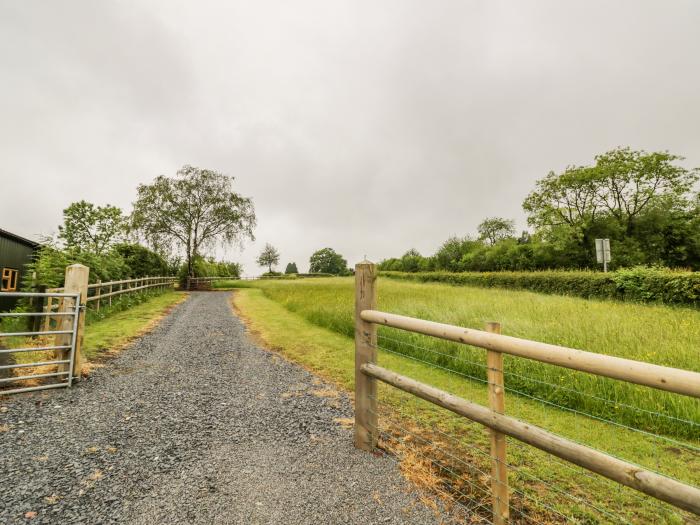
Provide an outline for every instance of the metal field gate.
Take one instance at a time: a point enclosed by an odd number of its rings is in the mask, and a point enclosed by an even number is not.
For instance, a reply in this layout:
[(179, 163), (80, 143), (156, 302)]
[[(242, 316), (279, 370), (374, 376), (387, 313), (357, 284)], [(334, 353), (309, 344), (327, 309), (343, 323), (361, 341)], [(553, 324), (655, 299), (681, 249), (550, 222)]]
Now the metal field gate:
[(3, 292), (3, 296), (22, 299), (28, 299), (40, 304), (55, 304), (56, 310), (51, 307), (34, 309), (28, 306), (27, 311), (7, 312), (0, 313), (0, 395), (71, 386), (73, 381), (73, 373), (80, 308), (80, 293), (41, 293)]

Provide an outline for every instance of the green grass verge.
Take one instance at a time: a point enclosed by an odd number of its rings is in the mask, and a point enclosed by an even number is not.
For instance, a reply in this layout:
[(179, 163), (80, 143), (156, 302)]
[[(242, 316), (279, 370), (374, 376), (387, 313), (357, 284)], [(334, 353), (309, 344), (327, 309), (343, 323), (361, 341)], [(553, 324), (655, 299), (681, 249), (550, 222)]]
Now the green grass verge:
[(152, 296), (130, 308), (122, 310), (88, 324), (86, 328), (83, 344), (83, 353), (88, 361), (103, 352), (118, 348), (140, 334), (165, 314), (172, 307), (186, 298), (186, 293), (171, 291)]
[[(673, 509), (567, 464), (509, 439), (509, 463), (518, 468), (509, 475), (514, 497), (529, 516), (542, 515), (553, 521), (561, 521), (563, 516), (578, 523), (603, 523), (614, 521), (610, 516), (619, 516), (624, 520), (642, 523), (683, 523), (684, 517)], [(350, 336), (320, 326), (313, 316), (299, 315), (299, 307), (293, 300), (279, 301), (281, 296), (256, 283), (246, 283), (235, 294), (235, 304), (253, 331), (269, 346), (321, 376), (350, 391), (354, 385), (354, 343)], [(555, 409), (524, 397), (508, 396), (507, 413), (569, 438), (693, 484), (700, 484), (700, 457), (681, 442), (674, 444), (573, 413)], [(429, 432), (443, 432), (457, 439), (441, 446), (459, 452), (460, 456), (484, 472), (489, 472), (489, 461), (482, 451), (488, 451), (488, 434), (482, 427), (451, 416), (445, 411), (380, 384), (380, 404), (403, 424), (407, 421)], [(487, 404), (487, 395), (485, 386), (431, 366), (380, 350), (378, 364), (481, 404)], [(344, 295), (345, 281), (336, 283), (335, 294)], [(380, 286), (380, 304), (387, 299), (383, 282)], [(474, 451), (476, 445), (482, 452)]]

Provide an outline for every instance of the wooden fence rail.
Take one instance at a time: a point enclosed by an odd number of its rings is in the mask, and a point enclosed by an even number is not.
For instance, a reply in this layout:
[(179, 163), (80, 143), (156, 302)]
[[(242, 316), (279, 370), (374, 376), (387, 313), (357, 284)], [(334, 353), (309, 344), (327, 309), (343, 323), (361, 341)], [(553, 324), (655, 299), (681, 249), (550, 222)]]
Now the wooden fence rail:
[(237, 277), (233, 276), (215, 276), (211, 277), (188, 277), (186, 280), (186, 290), (210, 290), (213, 282), (220, 281), (238, 281), (243, 280), (247, 281), (260, 279), (260, 277), (250, 276)]
[[(572, 441), (525, 422), (504, 414), (503, 353), (700, 399), (700, 373), (666, 367), (502, 335), (499, 323), (488, 323), (485, 332), (383, 312), (376, 310), (376, 266), (366, 261), (355, 266), (355, 345), (356, 349), (355, 432), (355, 446), (364, 450), (371, 450), (376, 446), (377, 412), (376, 379), (483, 425), (491, 430), (493, 524), (505, 524), (509, 520), (508, 483), (505, 469), (506, 459), (505, 436), (509, 436), (621, 484), (690, 512), (700, 515), (700, 489), (614, 457), (600, 451)], [(463, 399), (376, 365), (376, 325), (381, 325), (487, 349), (488, 408)]]
[[(99, 281), (87, 286), (87, 296), (84, 300), (87, 306), (94, 306), (95, 310), (99, 311), (103, 300), (107, 300), (107, 305), (112, 306), (112, 298), (124, 294), (136, 293), (148, 289), (163, 289), (172, 288), (177, 281), (177, 277), (156, 276), (158, 277), (146, 277), (114, 281), (104, 282)], [(51, 313), (55, 309), (62, 312), (64, 305), (63, 298), (48, 297), (43, 309), (44, 313)], [(52, 321), (58, 322), (53, 316), (45, 316), (43, 320), (43, 330), (48, 331)], [(49, 293), (59, 293), (63, 292), (65, 288), (52, 288), (45, 290)], [(105, 289), (109, 291), (106, 293), (102, 293)]]

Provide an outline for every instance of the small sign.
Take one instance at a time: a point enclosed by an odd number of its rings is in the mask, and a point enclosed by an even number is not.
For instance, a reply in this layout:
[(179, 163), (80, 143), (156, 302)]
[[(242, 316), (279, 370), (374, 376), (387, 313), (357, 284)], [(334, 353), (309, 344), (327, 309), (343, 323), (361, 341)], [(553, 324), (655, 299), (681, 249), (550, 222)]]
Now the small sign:
[(604, 271), (607, 271), (607, 265), (611, 260), (610, 242), (609, 239), (595, 239), (596, 250), (596, 254), (597, 262), (604, 265)]

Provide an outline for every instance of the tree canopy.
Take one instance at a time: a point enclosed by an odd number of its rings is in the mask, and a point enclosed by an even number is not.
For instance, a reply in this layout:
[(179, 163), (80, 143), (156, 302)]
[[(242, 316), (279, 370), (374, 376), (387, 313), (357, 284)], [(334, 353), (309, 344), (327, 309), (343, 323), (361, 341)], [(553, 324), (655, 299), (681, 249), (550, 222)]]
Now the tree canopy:
[(127, 231), (127, 221), (121, 209), (113, 205), (97, 206), (84, 200), (73, 203), (63, 210), (63, 224), (59, 226), (59, 237), (68, 249), (75, 249), (98, 255), (104, 254), (113, 246), (124, 241)]
[(137, 230), (154, 246), (163, 248), (177, 246), (184, 250), (189, 275), (194, 276), (194, 258), (217, 242), (240, 243), (246, 238), (254, 240), (253, 230), (256, 224), (253, 202), (233, 191), (233, 178), (215, 171), (186, 165), (178, 171), (175, 177), (158, 176), (152, 184), (143, 184), (138, 186), (138, 195), (131, 218), (133, 227)]
[(291, 262), (289, 263), (288, 263), (285, 269), (285, 274), (299, 274), (297, 266), (295, 262)]
[(540, 229), (564, 224), (583, 229), (603, 217), (611, 218), (629, 234), (633, 231), (635, 221), (648, 209), (663, 202), (674, 202), (680, 205), (685, 204), (688, 193), (698, 179), (698, 169), (690, 170), (674, 164), (683, 158), (666, 152), (647, 153), (626, 148), (619, 148), (595, 157), (595, 165), (588, 167), (569, 167), (560, 175), (551, 172), (537, 183), (536, 188), (524, 201), (523, 208), (528, 214), (529, 223)]
[(660, 265), (700, 269), (700, 197), (695, 190), (700, 174), (699, 169), (689, 169), (681, 166), (682, 157), (666, 152), (649, 152), (618, 148), (596, 156), (592, 165), (569, 166), (560, 173), (551, 172), (537, 182), (534, 189), (522, 203), (533, 232), (524, 231), (516, 240), (513, 220), (499, 218), (485, 219), (478, 227), (479, 238), (453, 236), (446, 240), (432, 257), (410, 254), (382, 261), (381, 269), (406, 271), (444, 270), (455, 271), (530, 270), (557, 268), (596, 268), (595, 238), (610, 238), (614, 267), (641, 265)]
[(270, 244), (268, 242), (259, 255), (257, 259), (257, 264), (264, 267), (267, 266), (270, 273), (272, 273), (272, 268), (279, 263), (280, 255), (276, 248)]
[(324, 248), (317, 251), (310, 257), (310, 273), (327, 273), (337, 275), (344, 275), (348, 273), (347, 262), (343, 257), (331, 248)]
[(512, 238), (515, 234), (515, 224), (513, 220), (496, 217), (491, 218), (487, 218), (479, 224), (477, 229), (480, 235), (480, 239), (485, 241), (492, 245), (496, 244), (497, 242), (508, 238)]

